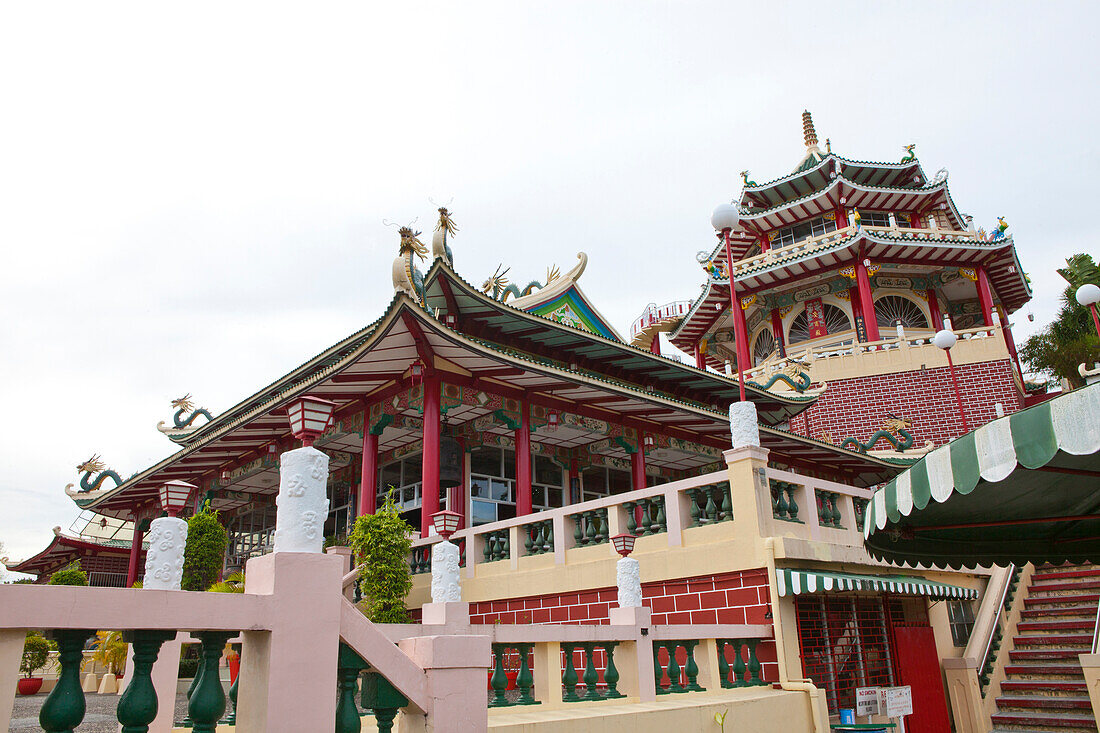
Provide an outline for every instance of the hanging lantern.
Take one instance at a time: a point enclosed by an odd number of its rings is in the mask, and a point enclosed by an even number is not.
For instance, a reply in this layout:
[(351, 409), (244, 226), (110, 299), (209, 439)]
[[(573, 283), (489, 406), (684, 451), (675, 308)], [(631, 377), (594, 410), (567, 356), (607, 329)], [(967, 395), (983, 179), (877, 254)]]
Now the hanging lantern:
[(644, 445), (647, 449), (655, 447), (655, 441), (652, 435), (645, 435), (644, 440)]
[(336, 404), (328, 400), (310, 396), (306, 396), (298, 399), (288, 407), (288, 415), (293, 435), (302, 441), (304, 446), (311, 446), (316, 438), (320, 436), (332, 423), (333, 413)]
[(159, 495), (162, 508), (167, 512), (169, 516), (174, 517), (184, 508), (188, 499), (197, 486), (180, 480), (173, 480), (164, 483), (160, 488)]
[(553, 430), (558, 427), (560, 420), (560, 416), (556, 410), (551, 410), (547, 416), (547, 422), (549, 430)]
[(439, 478), (441, 488), (446, 487), (457, 486), (462, 482), (463, 468), (463, 453), (459, 442), (449, 434), (443, 434), (440, 439), (439, 456), (440, 465)]
[(411, 366), (411, 373), (414, 378), (419, 379), (423, 374), (423, 364), (419, 360), (414, 362)]

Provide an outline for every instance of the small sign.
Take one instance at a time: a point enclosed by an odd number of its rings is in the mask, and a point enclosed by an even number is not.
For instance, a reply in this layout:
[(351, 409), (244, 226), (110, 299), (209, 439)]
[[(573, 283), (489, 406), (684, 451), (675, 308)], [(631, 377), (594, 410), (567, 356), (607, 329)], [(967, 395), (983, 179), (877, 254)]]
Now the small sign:
[(868, 688), (856, 688), (856, 716), (871, 716), (879, 714), (879, 694), (880, 688), (874, 687)]
[(889, 718), (899, 718), (913, 714), (911, 687), (907, 686), (880, 688), (879, 705), (879, 713)]

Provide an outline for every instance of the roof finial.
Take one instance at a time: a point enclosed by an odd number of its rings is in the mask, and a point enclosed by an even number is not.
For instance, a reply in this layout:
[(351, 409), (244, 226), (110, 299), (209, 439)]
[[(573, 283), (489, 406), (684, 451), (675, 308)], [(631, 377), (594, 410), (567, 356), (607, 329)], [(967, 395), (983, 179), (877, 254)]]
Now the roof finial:
[(818, 140), (814, 127), (810, 111), (804, 111), (802, 114), (805, 144), (807, 148), (812, 148), (817, 146)]

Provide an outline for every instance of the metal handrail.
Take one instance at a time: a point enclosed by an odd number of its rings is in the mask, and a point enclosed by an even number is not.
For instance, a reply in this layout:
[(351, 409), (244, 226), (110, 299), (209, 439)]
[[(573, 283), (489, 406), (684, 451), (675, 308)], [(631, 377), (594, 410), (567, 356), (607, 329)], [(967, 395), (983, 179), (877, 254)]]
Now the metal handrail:
[(1008, 566), (1008, 573), (996, 609), (996, 613), (993, 624), (991, 625), (990, 632), (985, 640), (983, 654), (978, 669), (982, 670), (985, 668), (992, 643), (993, 637), (997, 633), (1004, 610), (1004, 606), (1009, 587), (1012, 585), (1012, 579), (1016, 571), (1015, 563)]
[(1094, 628), (1093, 641), (1091, 651), (1092, 654), (1097, 654), (1100, 649), (1100, 605), (1098, 603), (1096, 620), (1094, 623)]

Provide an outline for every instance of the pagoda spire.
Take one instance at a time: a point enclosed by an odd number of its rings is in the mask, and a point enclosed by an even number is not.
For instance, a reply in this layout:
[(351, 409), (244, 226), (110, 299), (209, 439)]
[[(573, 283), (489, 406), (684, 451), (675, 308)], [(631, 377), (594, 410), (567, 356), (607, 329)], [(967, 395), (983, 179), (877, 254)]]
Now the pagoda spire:
[(803, 125), (805, 146), (809, 149), (817, 148), (818, 140), (810, 111), (803, 111), (802, 118)]

